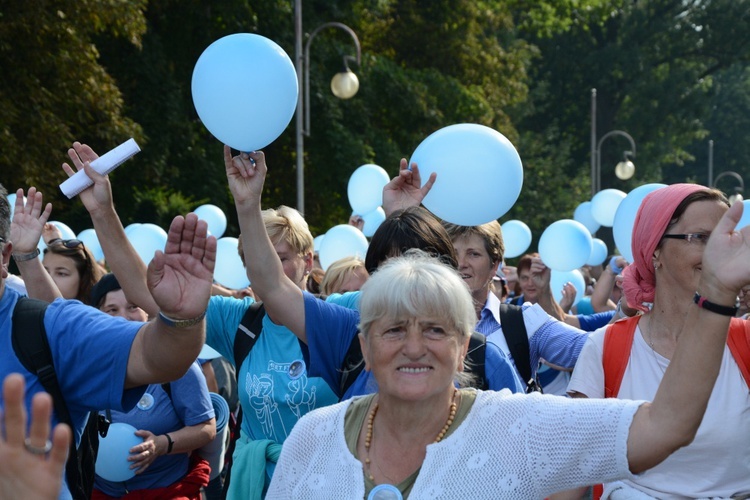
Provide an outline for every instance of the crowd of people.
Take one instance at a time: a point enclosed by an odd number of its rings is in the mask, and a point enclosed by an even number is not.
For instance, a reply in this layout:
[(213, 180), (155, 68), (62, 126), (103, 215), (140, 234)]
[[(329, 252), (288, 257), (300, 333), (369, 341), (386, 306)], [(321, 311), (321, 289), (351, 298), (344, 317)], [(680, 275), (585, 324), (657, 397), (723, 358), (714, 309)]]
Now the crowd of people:
[[(736, 229), (742, 204), (730, 206), (721, 192), (694, 184), (675, 184), (646, 196), (633, 226), (633, 263), (616, 255), (583, 271), (588, 289), (576, 304), (576, 288), (566, 283), (557, 301), (550, 284), (551, 273), (537, 253), (523, 256), (515, 267), (505, 265), (503, 235), (498, 221), (471, 227), (442, 222), (420, 204), (438, 178), (421, 179), (418, 166), (402, 160), (398, 174), (382, 191), (386, 219), (372, 235), (365, 259), (351, 257), (320, 270), (307, 221), (293, 208), (262, 209), (262, 197), (267, 165), (263, 152), (234, 154), (224, 147), (224, 162), (239, 221), (239, 251), (253, 290), (228, 291), (212, 281), (217, 242), (194, 213), (174, 218), (164, 251), (145, 264), (130, 243), (115, 208), (109, 179), (89, 167), (98, 155), (86, 144), (74, 143), (63, 169), (69, 176), (83, 169), (94, 183), (79, 194), (101, 243), (105, 261), (99, 263), (81, 241), (64, 239), (47, 223), (52, 210), (36, 189), (18, 190), (12, 222), (6, 192), (0, 188), (0, 243), (4, 265), (0, 282), (0, 323), (5, 346), (0, 363), (4, 433), (0, 446), (0, 498), (230, 498), (425, 498), (550, 499), (750, 498), (750, 327), (737, 302), (750, 282), (750, 227)], [(114, 482), (97, 475), (83, 484), (69, 457), (85, 443), (92, 420), (133, 425), (142, 442), (127, 451), (133, 478)], [(42, 304), (42, 327), (69, 420), (50, 396), (45, 373), (30, 369), (17, 349), (18, 304), (29, 303), (24, 294)], [(236, 393), (225, 463), (212, 472), (202, 451), (217, 437), (217, 423), (209, 392)], [(204, 344), (218, 351), (230, 374), (217, 382), (211, 363), (198, 357)], [(8, 273), (13, 258), (21, 279)]]

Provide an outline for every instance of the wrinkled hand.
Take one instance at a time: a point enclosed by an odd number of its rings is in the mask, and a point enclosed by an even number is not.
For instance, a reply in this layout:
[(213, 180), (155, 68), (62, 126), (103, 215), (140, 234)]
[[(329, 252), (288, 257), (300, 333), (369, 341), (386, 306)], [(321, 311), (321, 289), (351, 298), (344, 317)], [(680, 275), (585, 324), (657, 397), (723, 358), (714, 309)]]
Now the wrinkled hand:
[(23, 189), (19, 189), (17, 193), (10, 233), (10, 239), (13, 244), (13, 252), (19, 254), (31, 253), (37, 248), (44, 228), (51, 213), (52, 206), (49, 202), (44, 206), (42, 193), (31, 187), (28, 192), (28, 196), (24, 205), (24, 194)]
[(575, 300), (577, 294), (577, 290), (571, 282), (568, 282), (564, 284), (562, 291), (562, 297), (559, 303), (564, 312), (568, 313), (571, 309)]
[[(24, 404), (25, 383), (23, 377), (17, 373), (6, 376), (3, 385), (4, 413), (1, 419), (5, 430), (4, 435), (0, 435), (0, 498), (14, 498), (57, 499), (61, 488), (64, 470), (72, 434), (68, 426), (64, 424), (57, 425), (51, 438), (53, 445), (51, 452), (47, 456), (30, 454), (25, 447), (27, 416)], [(52, 400), (48, 394), (35, 394), (32, 400), (31, 421), (28, 437), (32, 446), (43, 448), (46, 440), (50, 438), (50, 423), (52, 412)]]
[(514, 266), (502, 266), (501, 269), (508, 283), (518, 282), (518, 277), (517, 268)]
[(224, 145), (224, 159), (228, 184), (236, 203), (252, 202), (260, 206), (260, 202), (267, 169), (264, 153), (261, 151), (256, 151), (249, 153), (242, 153), (232, 157), (230, 146)]
[(712, 232), (703, 255), (701, 277), (698, 291), (709, 300), (724, 305), (732, 305), (736, 297), (742, 288), (750, 283), (750, 226), (746, 226), (739, 230), (735, 230), (736, 225), (742, 215), (743, 203), (734, 203), (723, 216)]
[(90, 214), (94, 214), (99, 211), (113, 208), (113, 199), (111, 189), (111, 185), (108, 176), (100, 174), (90, 167), (90, 163), (99, 157), (90, 146), (78, 142), (74, 142), (73, 147), (68, 150), (68, 154), (75, 169), (75, 170), (67, 163), (63, 163), (62, 168), (69, 177), (73, 175), (80, 170), (85, 170), (86, 174), (95, 183), (82, 191), (79, 195), (82, 202)]
[(399, 174), (390, 181), (383, 189), (383, 202), (382, 206), (387, 217), (393, 213), (393, 212), (413, 206), (419, 206), (434, 184), (437, 174), (433, 172), (423, 187), (419, 169), (416, 163), (411, 163), (411, 169), (408, 168), (407, 160), (402, 158), (400, 164), (400, 169)]
[(156, 303), (165, 314), (173, 318), (188, 319), (197, 317), (206, 310), (212, 287), (212, 281), (216, 255), (216, 237), (207, 235), (207, 223), (199, 219), (193, 212), (184, 217), (177, 215), (170, 226), (164, 252), (157, 251), (148, 268), (147, 280), (149, 289)]
[(128, 467), (137, 474), (141, 474), (160, 456), (166, 453), (166, 448), (160, 444), (156, 435), (147, 430), (136, 430), (135, 435), (144, 438), (144, 442), (133, 447), (129, 451), (130, 455), (127, 460), (133, 463)]

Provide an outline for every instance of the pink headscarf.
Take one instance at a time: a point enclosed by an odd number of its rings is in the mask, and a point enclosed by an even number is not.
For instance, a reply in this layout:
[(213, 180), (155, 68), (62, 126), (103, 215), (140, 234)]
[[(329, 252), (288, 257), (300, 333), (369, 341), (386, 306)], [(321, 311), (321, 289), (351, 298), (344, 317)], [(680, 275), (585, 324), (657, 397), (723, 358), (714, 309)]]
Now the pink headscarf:
[(642, 303), (653, 303), (655, 295), (655, 272), (652, 259), (654, 253), (673, 216), (675, 210), (684, 199), (694, 192), (707, 189), (702, 185), (681, 183), (670, 185), (649, 193), (642, 201), (634, 222), (631, 245), (634, 262), (627, 266), (623, 272), (624, 279), (623, 290), (629, 306), (645, 312), (649, 308)]

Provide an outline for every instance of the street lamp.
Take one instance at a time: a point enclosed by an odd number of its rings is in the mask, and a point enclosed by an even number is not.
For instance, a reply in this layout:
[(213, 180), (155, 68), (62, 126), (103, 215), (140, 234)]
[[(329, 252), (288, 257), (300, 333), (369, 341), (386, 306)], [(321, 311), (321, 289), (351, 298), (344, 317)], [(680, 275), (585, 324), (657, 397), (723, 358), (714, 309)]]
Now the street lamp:
[(739, 182), (739, 186), (734, 186), (734, 194), (730, 195), (728, 199), (730, 204), (731, 205), (738, 201), (743, 201), (744, 185), (744, 181), (741, 175), (736, 172), (732, 171), (724, 171), (717, 176), (714, 181), (712, 187), (716, 188), (720, 179), (724, 177), (731, 177), (735, 179)]
[(356, 57), (348, 55), (343, 57), (343, 69), (333, 77), (330, 84), (332, 92), (337, 98), (348, 99), (354, 96), (359, 88), (359, 82), (357, 76), (350, 70), (348, 65), (349, 61), (355, 61), (359, 66), (361, 62), (361, 50), (359, 41), (354, 31), (343, 23), (333, 22), (324, 23), (316, 28), (310, 35), (305, 45), (303, 54), (302, 39), (302, 0), (295, 0), (295, 65), (298, 81), (300, 85), (296, 114), (296, 159), (297, 181), (297, 210), (304, 215), (304, 136), (310, 136), (309, 61), (309, 53), (311, 42), (320, 31), (326, 28), (335, 28), (343, 30), (351, 36), (356, 48)]
[(631, 159), (636, 157), (636, 146), (632, 137), (626, 132), (619, 130), (614, 130), (607, 133), (597, 141), (596, 122), (596, 89), (592, 89), (591, 94), (591, 179), (592, 197), (601, 190), (601, 147), (603, 142), (607, 139), (614, 136), (620, 136), (624, 137), (629, 141), (631, 149), (623, 152), (623, 160), (618, 163), (615, 168), (615, 174), (619, 179), (624, 180), (630, 179), (635, 174), (635, 166)]

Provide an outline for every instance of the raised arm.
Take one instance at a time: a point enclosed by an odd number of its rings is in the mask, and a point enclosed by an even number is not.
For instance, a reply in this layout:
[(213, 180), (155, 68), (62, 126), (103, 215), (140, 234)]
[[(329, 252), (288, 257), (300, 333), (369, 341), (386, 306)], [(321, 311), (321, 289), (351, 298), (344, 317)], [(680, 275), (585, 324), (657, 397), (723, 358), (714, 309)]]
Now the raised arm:
[[(611, 261), (605, 266), (596, 283), (591, 298), (591, 306), (595, 312), (601, 312), (615, 309), (616, 305), (610, 298), (613, 290), (616, 284), (616, 278), (628, 264), (624, 257), (613, 257)], [(613, 266), (617, 266), (616, 270)]]
[(565, 318), (566, 314), (554, 298), (552, 292), (550, 283), (551, 273), (550, 269), (545, 265), (539, 257), (534, 257), (532, 261), (530, 269), (532, 278), (538, 291), (538, 303), (550, 316), (561, 321)]
[(108, 266), (116, 277), (128, 299), (143, 309), (153, 319), (160, 309), (150, 294), (146, 283), (147, 266), (140, 258), (127, 237), (119, 217), (115, 210), (109, 178), (101, 175), (89, 166), (98, 156), (88, 145), (75, 142), (68, 153), (75, 170), (68, 163), (63, 163), (63, 170), (70, 176), (82, 168), (95, 184), (80, 193), (80, 198), (90, 215)]
[(402, 158), (400, 164), (399, 174), (390, 181), (383, 189), (383, 208), (387, 217), (396, 211), (404, 209), (412, 206), (419, 206), (424, 198), (430, 191), (436, 179), (437, 174), (433, 172), (430, 176), (426, 183), (422, 186), (421, 174), (416, 163), (412, 163), (410, 168), (406, 159)]
[(233, 157), (229, 146), (224, 146), (224, 158), (228, 182), (235, 201), (241, 233), (245, 261), (254, 292), (263, 303), (269, 316), (275, 323), (282, 324), (288, 328), (302, 341), (306, 342), (304, 300), (301, 290), (284, 274), (281, 262), (266, 231), (261, 212), (261, 196), (267, 169), (263, 152), (242, 153)]
[(127, 368), (126, 388), (153, 383), (161, 383), (181, 378), (196, 359), (205, 341), (205, 314), (210, 295), (216, 255), (216, 238), (207, 234), (207, 224), (191, 212), (185, 217), (179, 216), (174, 219), (169, 229), (167, 242), (164, 252), (158, 251), (148, 267), (148, 287), (160, 311), (159, 315), (140, 329), (132, 345)]
[(52, 209), (51, 203), (44, 205), (42, 193), (31, 187), (28, 191), (28, 196), (25, 204), (23, 189), (18, 189), (11, 228), (12, 255), (23, 279), (29, 296), (43, 301), (52, 302), (55, 298), (62, 297), (61, 293), (50, 275), (44, 268), (39, 256), (38, 245), (44, 228)]
[[(701, 422), (719, 372), (726, 342), (730, 318), (694, 305), (689, 310), (676, 349), (652, 403), (642, 405), (637, 412), (631, 425), (627, 446), (630, 469), (633, 473), (639, 473), (656, 465), (677, 449), (691, 443)], [(742, 214), (742, 204), (734, 204), (724, 215), (712, 233), (703, 256), (701, 273), (698, 291), (702, 297), (716, 304), (728, 306), (733, 305), (741, 288), (750, 282), (750, 226), (733, 231)]]

